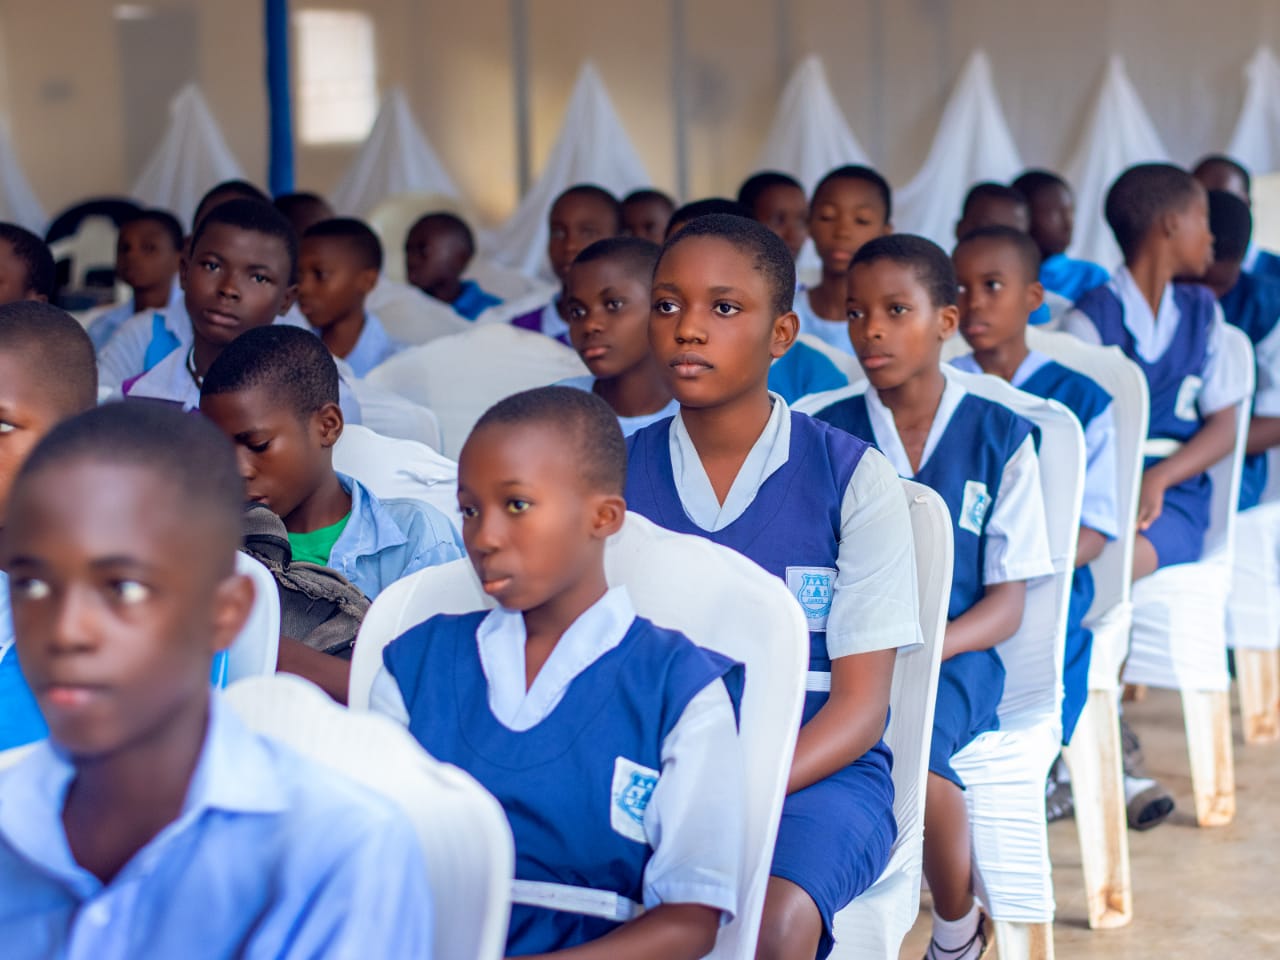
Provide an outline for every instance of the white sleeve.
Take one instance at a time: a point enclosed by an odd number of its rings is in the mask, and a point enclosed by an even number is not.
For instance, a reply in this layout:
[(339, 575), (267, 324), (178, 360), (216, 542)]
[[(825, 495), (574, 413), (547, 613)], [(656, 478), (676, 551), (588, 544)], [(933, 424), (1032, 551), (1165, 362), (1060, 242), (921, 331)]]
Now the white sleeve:
[(1062, 317), (1059, 329), (1072, 335), (1083, 342), (1095, 345), (1101, 345), (1101, 337), (1089, 316), (1079, 309), (1072, 309)]
[(1197, 407), (1201, 415), (1206, 417), (1224, 409), (1233, 406), (1248, 395), (1244, 389), (1245, 371), (1233, 369), (1231, 358), (1225, 351), (1224, 341), (1226, 325), (1220, 304), (1215, 302), (1204, 371), (1202, 375), (1202, 385), (1197, 402)]
[(1270, 332), (1255, 345), (1256, 383), (1253, 410), (1254, 415), (1268, 417), (1280, 417), (1280, 322)]
[(654, 852), (644, 869), (643, 894), (646, 909), (662, 903), (694, 903), (722, 910), (722, 923), (727, 923), (737, 913), (743, 843), (746, 836), (746, 789), (744, 763), (732, 705), (724, 684), (717, 679), (693, 697), (666, 738), (661, 751), (661, 773), (645, 812), (644, 833)]
[(1033, 579), (1054, 573), (1047, 535), (1047, 526), (1039, 473), (1039, 464), (1032, 437), (1028, 436), (1005, 465), (998, 494), (985, 529), (986, 542), (983, 581), (986, 585)]
[(1113, 404), (1108, 404), (1104, 410), (1097, 414), (1085, 429), (1086, 465), (1081, 520), (1081, 525), (1094, 530), (1110, 539), (1115, 539), (1119, 533), (1118, 510), (1118, 478), (1116, 460), (1116, 439)]
[(153, 311), (148, 310), (133, 316), (122, 324), (100, 353), (98, 359), (100, 385), (110, 387), (118, 393), (123, 382), (142, 373), (147, 347), (151, 339)]
[(862, 456), (850, 480), (841, 507), (842, 526), (837, 558), (837, 573), (827, 625), (826, 642), (830, 658), (912, 645), (920, 642), (913, 538), (908, 508), (900, 479), (882, 452), (869, 448)]
[(396, 680), (384, 665), (380, 667), (371, 688), (369, 706), (370, 711), (385, 715), (407, 728), (410, 721), (408, 710)]

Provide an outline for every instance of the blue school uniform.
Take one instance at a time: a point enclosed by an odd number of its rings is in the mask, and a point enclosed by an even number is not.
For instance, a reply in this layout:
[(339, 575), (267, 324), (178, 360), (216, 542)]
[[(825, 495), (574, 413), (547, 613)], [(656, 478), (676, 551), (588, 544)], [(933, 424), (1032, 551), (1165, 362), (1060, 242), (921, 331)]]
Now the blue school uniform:
[(802, 342), (796, 342), (783, 356), (774, 361), (770, 368), (768, 383), (769, 390), (779, 395), (789, 404), (804, 396), (839, 389), (848, 385), (848, 377), (822, 352)]
[[(680, 420), (664, 421), (639, 431), (630, 438), (626, 500), (630, 509), (673, 531), (702, 536), (740, 552), (786, 583), (803, 607), (810, 626), (809, 678), (830, 676), (832, 648), (828, 647), (828, 625), (833, 616), (833, 597), (840, 586), (838, 565), (848, 490), (868, 448), (867, 443), (790, 410), (780, 398), (775, 398), (769, 429), (789, 428), (785, 460), (767, 475), (738, 517), (716, 531), (691, 520), (676, 479), (671, 447), (679, 438)], [(892, 755), (882, 739), (853, 764), (785, 798), (770, 874), (800, 885), (818, 906), (824, 926), (818, 957), (826, 957), (832, 947), (833, 915), (876, 880), (886, 864), (898, 831), (893, 815)], [(806, 694), (802, 723), (809, 721), (828, 700), (828, 693), (811, 689)], [(902, 645), (890, 638), (881, 647)], [(840, 629), (842, 648), (849, 643)], [(861, 549), (876, 549), (868, 542)]]
[[(1254, 416), (1280, 417), (1280, 288), (1280, 275), (1242, 272), (1236, 284), (1219, 301), (1226, 321), (1244, 332), (1254, 346), (1257, 373), (1253, 409)], [(1246, 510), (1258, 504), (1268, 481), (1268, 457), (1266, 452), (1246, 455), (1242, 468), (1239, 510)]]
[[(1093, 262), (1072, 258), (1062, 252), (1051, 256), (1042, 261), (1039, 278), (1045, 290), (1057, 294), (1072, 303), (1087, 291), (1106, 283), (1109, 275), (1105, 269)], [(1045, 304), (1032, 313), (1028, 323), (1035, 325), (1046, 323), (1051, 319), (1049, 305)]]
[(1280, 277), (1280, 255), (1264, 249), (1251, 242), (1248, 248), (1241, 268), (1246, 272), (1255, 275)]
[[(650, 414), (627, 417), (617, 414), (617, 419), (624, 436), (629, 436), (643, 427), (675, 415), (679, 408), (678, 402), (673, 399), (660, 410)], [(555, 385), (569, 387), (587, 392), (594, 392), (594, 386), (596, 378), (588, 374), (584, 376), (569, 378), (559, 382)]]
[(375, 314), (365, 313), (365, 322), (357, 341), (350, 352), (343, 358), (349, 366), (357, 378), (362, 378), (375, 368), (403, 349), (403, 345), (393, 340), (388, 334)]
[[(496, 680), (482, 647), (487, 624), (501, 630), (521, 615), (498, 611), (436, 616), (408, 631), (384, 649), (383, 661), (402, 698), (410, 731), (434, 757), (465, 769), (501, 802), (515, 837), (517, 882), (551, 883), (614, 893), (630, 903), (657, 904), (646, 869), (663, 851), (652, 848), (645, 821), (660, 781), (667, 790), (663, 748), (692, 701), (721, 679), (736, 704), (741, 691), (741, 666), (635, 615), (624, 595), (612, 591), (584, 616), (597, 618), (588, 626), (610, 632), (610, 614), (617, 612), (622, 638), (569, 680), (561, 697), (520, 730), (495, 715)], [(517, 902), (512, 909), (506, 953), (515, 956), (559, 950), (600, 938), (621, 922)], [(722, 903), (724, 880), (710, 863), (693, 878), (686, 863), (683, 876), (667, 878), (673, 902), (715, 903), (731, 913), (736, 903)], [(593, 638), (580, 635), (577, 640), (591, 647)], [(567, 631), (560, 644), (574, 644)], [(543, 671), (554, 669), (550, 658)]]
[(21, 671), (14, 640), (9, 603), (8, 576), (0, 570), (0, 751), (30, 743), (47, 737), (47, 727), (32, 693)]
[(486, 310), (503, 302), (500, 298), (484, 290), (473, 280), (462, 280), (460, 294), (450, 304), (456, 313), (468, 320), (474, 320)]

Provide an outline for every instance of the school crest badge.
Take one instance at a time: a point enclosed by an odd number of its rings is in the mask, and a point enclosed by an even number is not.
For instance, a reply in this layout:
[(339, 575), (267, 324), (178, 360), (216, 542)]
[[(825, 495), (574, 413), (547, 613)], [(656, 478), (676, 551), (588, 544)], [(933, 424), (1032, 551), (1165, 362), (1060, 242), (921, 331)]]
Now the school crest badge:
[(985, 520), (992, 503), (992, 499), (985, 484), (978, 481), (970, 480), (965, 483), (961, 507), (958, 519), (959, 527), (978, 536), (982, 536)]
[(827, 621), (831, 606), (837, 569), (825, 567), (788, 567), (786, 571), (786, 580), (788, 587), (796, 598), (804, 612), (811, 631), (824, 631), (827, 626)]
[(623, 836), (640, 843), (647, 843), (643, 827), (645, 812), (659, 779), (660, 772), (620, 756), (616, 758), (611, 792), (610, 825), (613, 830)]
[(1175, 416), (1181, 420), (1194, 422), (1198, 420), (1197, 406), (1199, 396), (1203, 386), (1203, 379), (1193, 375), (1185, 377), (1179, 387), (1175, 402)]

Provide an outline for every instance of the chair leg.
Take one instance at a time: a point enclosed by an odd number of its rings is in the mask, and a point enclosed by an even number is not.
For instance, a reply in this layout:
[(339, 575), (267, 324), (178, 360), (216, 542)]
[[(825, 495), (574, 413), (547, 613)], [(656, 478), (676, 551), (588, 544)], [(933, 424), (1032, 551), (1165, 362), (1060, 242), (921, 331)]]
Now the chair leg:
[(1280, 650), (1235, 649), (1234, 653), (1245, 742), (1252, 745), (1264, 744), (1280, 740)]
[(1182, 695), (1197, 823), (1201, 827), (1226, 825), (1233, 820), (1236, 806), (1229, 692), (1182, 690)]
[(1096, 930), (1126, 926), (1133, 918), (1132, 890), (1117, 705), (1114, 691), (1091, 690), (1075, 731), (1071, 745), (1063, 750), (1070, 770), (1076, 822), (1080, 845), (1090, 927)]
[(1000, 960), (1054, 960), (1053, 922), (1035, 923), (1021, 923), (996, 921), (994, 925), (996, 938), (997, 954)]

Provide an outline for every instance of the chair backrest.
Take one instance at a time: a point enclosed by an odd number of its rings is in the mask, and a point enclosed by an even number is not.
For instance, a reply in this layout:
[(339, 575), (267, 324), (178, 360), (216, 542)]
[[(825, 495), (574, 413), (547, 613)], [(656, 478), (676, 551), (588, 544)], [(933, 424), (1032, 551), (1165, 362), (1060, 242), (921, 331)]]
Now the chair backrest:
[(276, 670), (281, 626), (281, 612), (278, 587), (270, 571), (260, 562), (242, 551), (236, 551), (236, 572), (252, 579), (255, 592), (254, 602), (249, 618), (227, 651), (226, 680), (228, 684), (248, 677), (274, 674)]
[(409, 816), (420, 841), (427, 866), (434, 911), (434, 956), (497, 960), (504, 955), (510, 905), (510, 882), (514, 861), (513, 843), (506, 817), (497, 801), (464, 771), (431, 758), (405, 729), (381, 715), (344, 710), (308, 681), (286, 674), (242, 680), (224, 691), (225, 701), (249, 727), (391, 799)]
[(364, 426), (347, 425), (333, 451), (333, 463), (336, 470), (360, 481), (377, 497), (384, 499), (409, 498), (427, 502), (452, 519), (457, 515), (457, 468), (455, 463), (424, 444), (409, 440), (386, 437)]
[(801, 333), (796, 340), (821, 353), (833, 363), (841, 373), (845, 375), (851, 384), (867, 381), (866, 375), (856, 357), (849, 353), (837, 349), (819, 337), (811, 334)]
[(1234, 534), (1241, 476), (1256, 376), (1253, 348), (1246, 334), (1231, 325), (1224, 325), (1223, 352), (1217, 361), (1224, 365), (1228, 378), (1247, 387), (1247, 394), (1236, 406), (1237, 430), (1236, 442), (1230, 455), (1217, 462), (1208, 472), (1212, 482), (1210, 522), (1205, 539), (1203, 559), (1230, 564), (1234, 549)]
[(464, 275), (468, 278), (474, 280), (483, 290), (505, 300), (513, 300), (531, 295), (539, 296), (547, 300), (554, 294), (555, 288), (541, 280), (505, 266), (479, 253), (472, 261)]
[(114, 269), (118, 228), (113, 220), (103, 215), (91, 215), (82, 220), (74, 233), (50, 244), (50, 250), (56, 261), (66, 260), (70, 262), (68, 285), (76, 290), (83, 287), (88, 271), (95, 268)]
[(431, 297), (415, 287), (402, 282), (403, 278), (393, 279), (384, 273), (366, 300), (366, 309), (377, 317), (391, 338), (403, 344), (416, 345), (469, 329), (471, 323), (456, 313), (451, 306)]
[(384, 436), (415, 441), (438, 450), (442, 441), (439, 421), (434, 412), (366, 379), (354, 379), (352, 383), (352, 390), (360, 407), (362, 425)]
[(1040, 474), (1054, 575), (1028, 582), (1023, 620), (1017, 632), (997, 648), (1006, 667), (1006, 681), (998, 716), (1003, 727), (1023, 726), (1046, 721), (1060, 728), (1063, 664), (1067, 608), (1075, 561), (1083, 488), (1085, 457), (1083, 432), (1076, 418), (1059, 402), (1034, 397), (993, 376), (954, 371), (950, 374), (972, 393), (1007, 406), (1036, 425), (1040, 433)]
[[(680, 630), (698, 643), (746, 664), (746, 684), (742, 703), (740, 731), (747, 766), (748, 808), (741, 886), (742, 898), (735, 920), (720, 931), (713, 957), (751, 957), (754, 950), (776, 831), (801, 714), (808, 652), (808, 633), (802, 612), (782, 582), (739, 554), (704, 538), (672, 533), (631, 512), (622, 530), (606, 548), (606, 571), (610, 584), (627, 586), (637, 612), (662, 626)], [(491, 607), (467, 559), (422, 571), (392, 585), (373, 603), (362, 626), (352, 661), (349, 702), (353, 709), (367, 708), (370, 688), (381, 665), (381, 648), (404, 631), (434, 614), (463, 612)]]
[(1094, 576), (1095, 596), (1088, 620), (1130, 600), (1136, 512), (1143, 471), (1143, 448), (1148, 429), (1149, 404), (1147, 382), (1142, 370), (1117, 347), (1103, 347), (1087, 343), (1067, 333), (1029, 328), (1026, 335), (1029, 346), (1069, 368), (1089, 376), (1111, 395), (1116, 438), (1117, 507), (1118, 537), (1107, 544), (1098, 558), (1089, 565)]
[(370, 373), (367, 380), (436, 412), (442, 430), (442, 452), (455, 459), (474, 423), (489, 406), (514, 393), (589, 373), (575, 351), (544, 335), (501, 324), (477, 324), (472, 329), (403, 351)]

